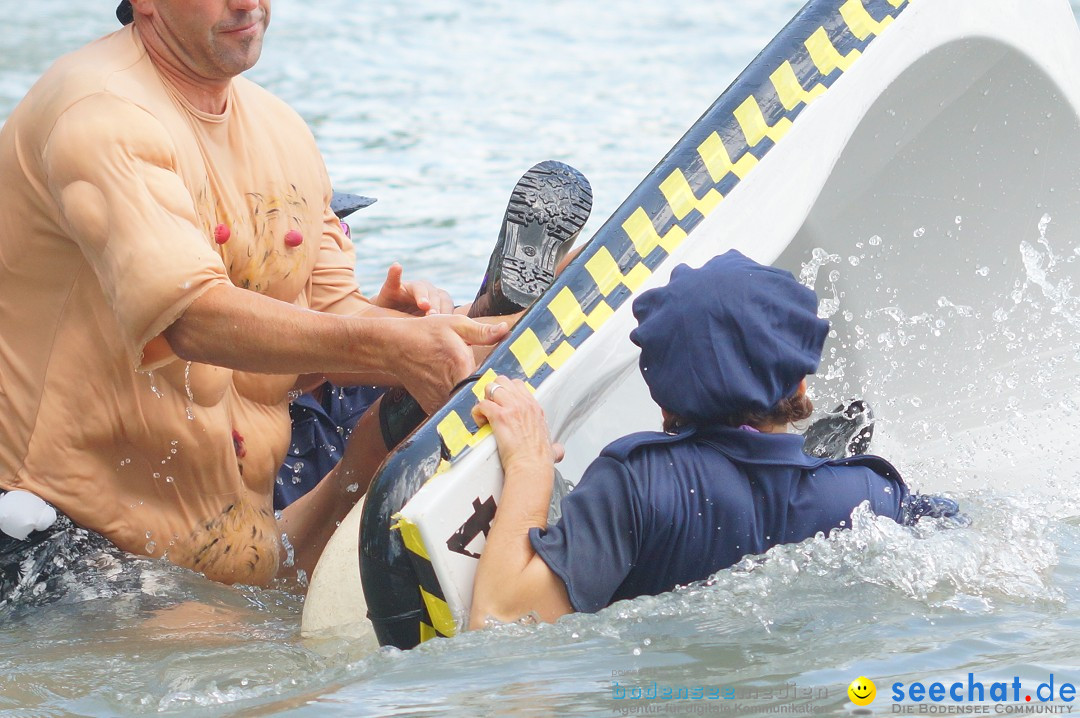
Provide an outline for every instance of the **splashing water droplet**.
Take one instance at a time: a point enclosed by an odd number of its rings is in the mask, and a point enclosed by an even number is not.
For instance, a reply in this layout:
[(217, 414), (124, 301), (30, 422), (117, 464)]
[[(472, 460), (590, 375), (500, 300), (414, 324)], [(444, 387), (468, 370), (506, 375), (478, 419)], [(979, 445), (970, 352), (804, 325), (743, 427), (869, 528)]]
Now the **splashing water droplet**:
[(184, 385), (187, 402), (185, 410), (187, 419), (193, 421), (195, 418), (193, 409), (194, 399), (190, 381), (190, 375), (192, 363), (188, 361), (185, 366), (184, 377)]
[(925, 233), (925, 227), (920, 227), (914, 231), (913, 235), (916, 239), (922, 237)]
[(281, 535), (281, 542), (286, 552), (286, 557), (282, 564), (285, 567), (291, 567), (295, 565), (295, 551), (288, 538), (287, 534), (283, 533)]
[(1043, 214), (1038, 224), (1038, 230), (1041, 238), (1045, 239), (1047, 229), (1052, 220), (1051, 215), (1047, 214)]
[(841, 259), (839, 254), (830, 254), (821, 248), (814, 248), (811, 253), (811, 259), (807, 262), (802, 264), (799, 276), (799, 282), (806, 286), (814, 290), (819, 271), (825, 264), (839, 263)]
[(159, 389), (156, 384), (155, 374), (152, 371), (147, 373), (149, 381), (149, 385), (152, 392), (156, 397), (160, 399), (164, 397), (164, 394)]

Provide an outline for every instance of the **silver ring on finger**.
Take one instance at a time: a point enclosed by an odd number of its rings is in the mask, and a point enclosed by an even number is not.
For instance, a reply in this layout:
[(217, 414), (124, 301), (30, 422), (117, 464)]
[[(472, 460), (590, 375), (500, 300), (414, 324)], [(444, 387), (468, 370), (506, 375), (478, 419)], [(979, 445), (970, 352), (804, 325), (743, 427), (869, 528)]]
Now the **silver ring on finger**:
[(504, 389), (505, 387), (497, 383), (489, 384), (486, 390), (488, 399), (490, 400), (493, 399), (495, 392), (500, 389)]

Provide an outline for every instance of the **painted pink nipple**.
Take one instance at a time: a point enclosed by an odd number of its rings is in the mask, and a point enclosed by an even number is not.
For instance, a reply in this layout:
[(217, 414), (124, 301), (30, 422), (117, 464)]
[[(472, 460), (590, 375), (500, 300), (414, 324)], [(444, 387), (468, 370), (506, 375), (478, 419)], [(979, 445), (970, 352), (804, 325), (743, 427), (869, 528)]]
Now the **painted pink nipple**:
[(214, 230), (214, 238), (217, 244), (221, 245), (226, 243), (231, 238), (231, 231), (228, 225), (223, 223), (217, 225)]
[(292, 248), (297, 247), (303, 243), (304, 239), (302, 233), (295, 229), (291, 229), (285, 235), (284, 240), (285, 246)]

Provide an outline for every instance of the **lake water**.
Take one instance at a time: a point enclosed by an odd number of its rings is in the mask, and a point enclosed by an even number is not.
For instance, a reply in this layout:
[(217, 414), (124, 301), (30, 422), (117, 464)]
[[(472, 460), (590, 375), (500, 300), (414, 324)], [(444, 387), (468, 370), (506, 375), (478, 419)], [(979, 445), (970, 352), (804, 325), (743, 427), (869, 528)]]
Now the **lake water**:
[[(970, 529), (924, 524), (915, 532), (856, 513), (851, 532), (774, 550), (768, 561), (747, 561), (707, 585), (617, 605), (594, 616), (573, 616), (553, 626), (517, 626), (430, 643), (407, 654), (337, 638), (306, 640), (298, 635), (302, 600), (280, 591), (221, 587), (163, 563), (146, 564), (139, 589), (88, 585), (64, 604), (0, 614), (0, 712), (10, 716), (154, 714), (215, 715), (580, 715), (643, 712), (633, 691), (714, 692), (735, 698), (659, 703), (660, 712), (747, 714), (797, 706), (833, 715), (851, 712), (845, 687), (861, 674), (872, 678), (884, 697), (894, 682), (979, 680), (1011, 682), (1016, 675), (1031, 690), (1054, 674), (1057, 682), (1080, 680), (1080, 511), (1074, 494), (1057, 501), (963, 490), (963, 476), (949, 477), (973, 522)], [(377, 196), (380, 202), (353, 219), (362, 287), (376, 289), (387, 264), (400, 259), (409, 274), (428, 277), (467, 300), (486, 262), (510, 188), (525, 168), (548, 157), (570, 162), (591, 178), (597, 202), (587, 233), (596, 229), (680, 135), (797, 10), (801, 2), (733, 0), (713, 3), (579, 0), (382, 3), (278, 0), (263, 60), (250, 75), (300, 110), (315, 132), (337, 188)], [(56, 56), (114, 28), (110, 2), (0, 0), (8, 30), (0, 36), (0, 119)], [(1017, 467), (1032, 484), (1046, 479), (1044, 466)], [(892, 456), (901, 467), (918, 456)]]

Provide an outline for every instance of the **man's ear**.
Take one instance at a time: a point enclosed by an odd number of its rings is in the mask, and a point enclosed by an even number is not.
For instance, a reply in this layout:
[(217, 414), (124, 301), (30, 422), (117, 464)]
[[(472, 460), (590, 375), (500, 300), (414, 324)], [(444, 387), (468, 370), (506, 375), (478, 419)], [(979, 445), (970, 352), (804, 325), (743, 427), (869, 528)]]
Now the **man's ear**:
[(152, 4), (147, 0), (129, 0), (130, 4), (132, 5), (133, 15), (150, 15), (152, 11)]
[(805, 376), (799, 384), (796, 392), (796, 396), (801, 397), (805, 395), (807, 390), (807, 381)]

